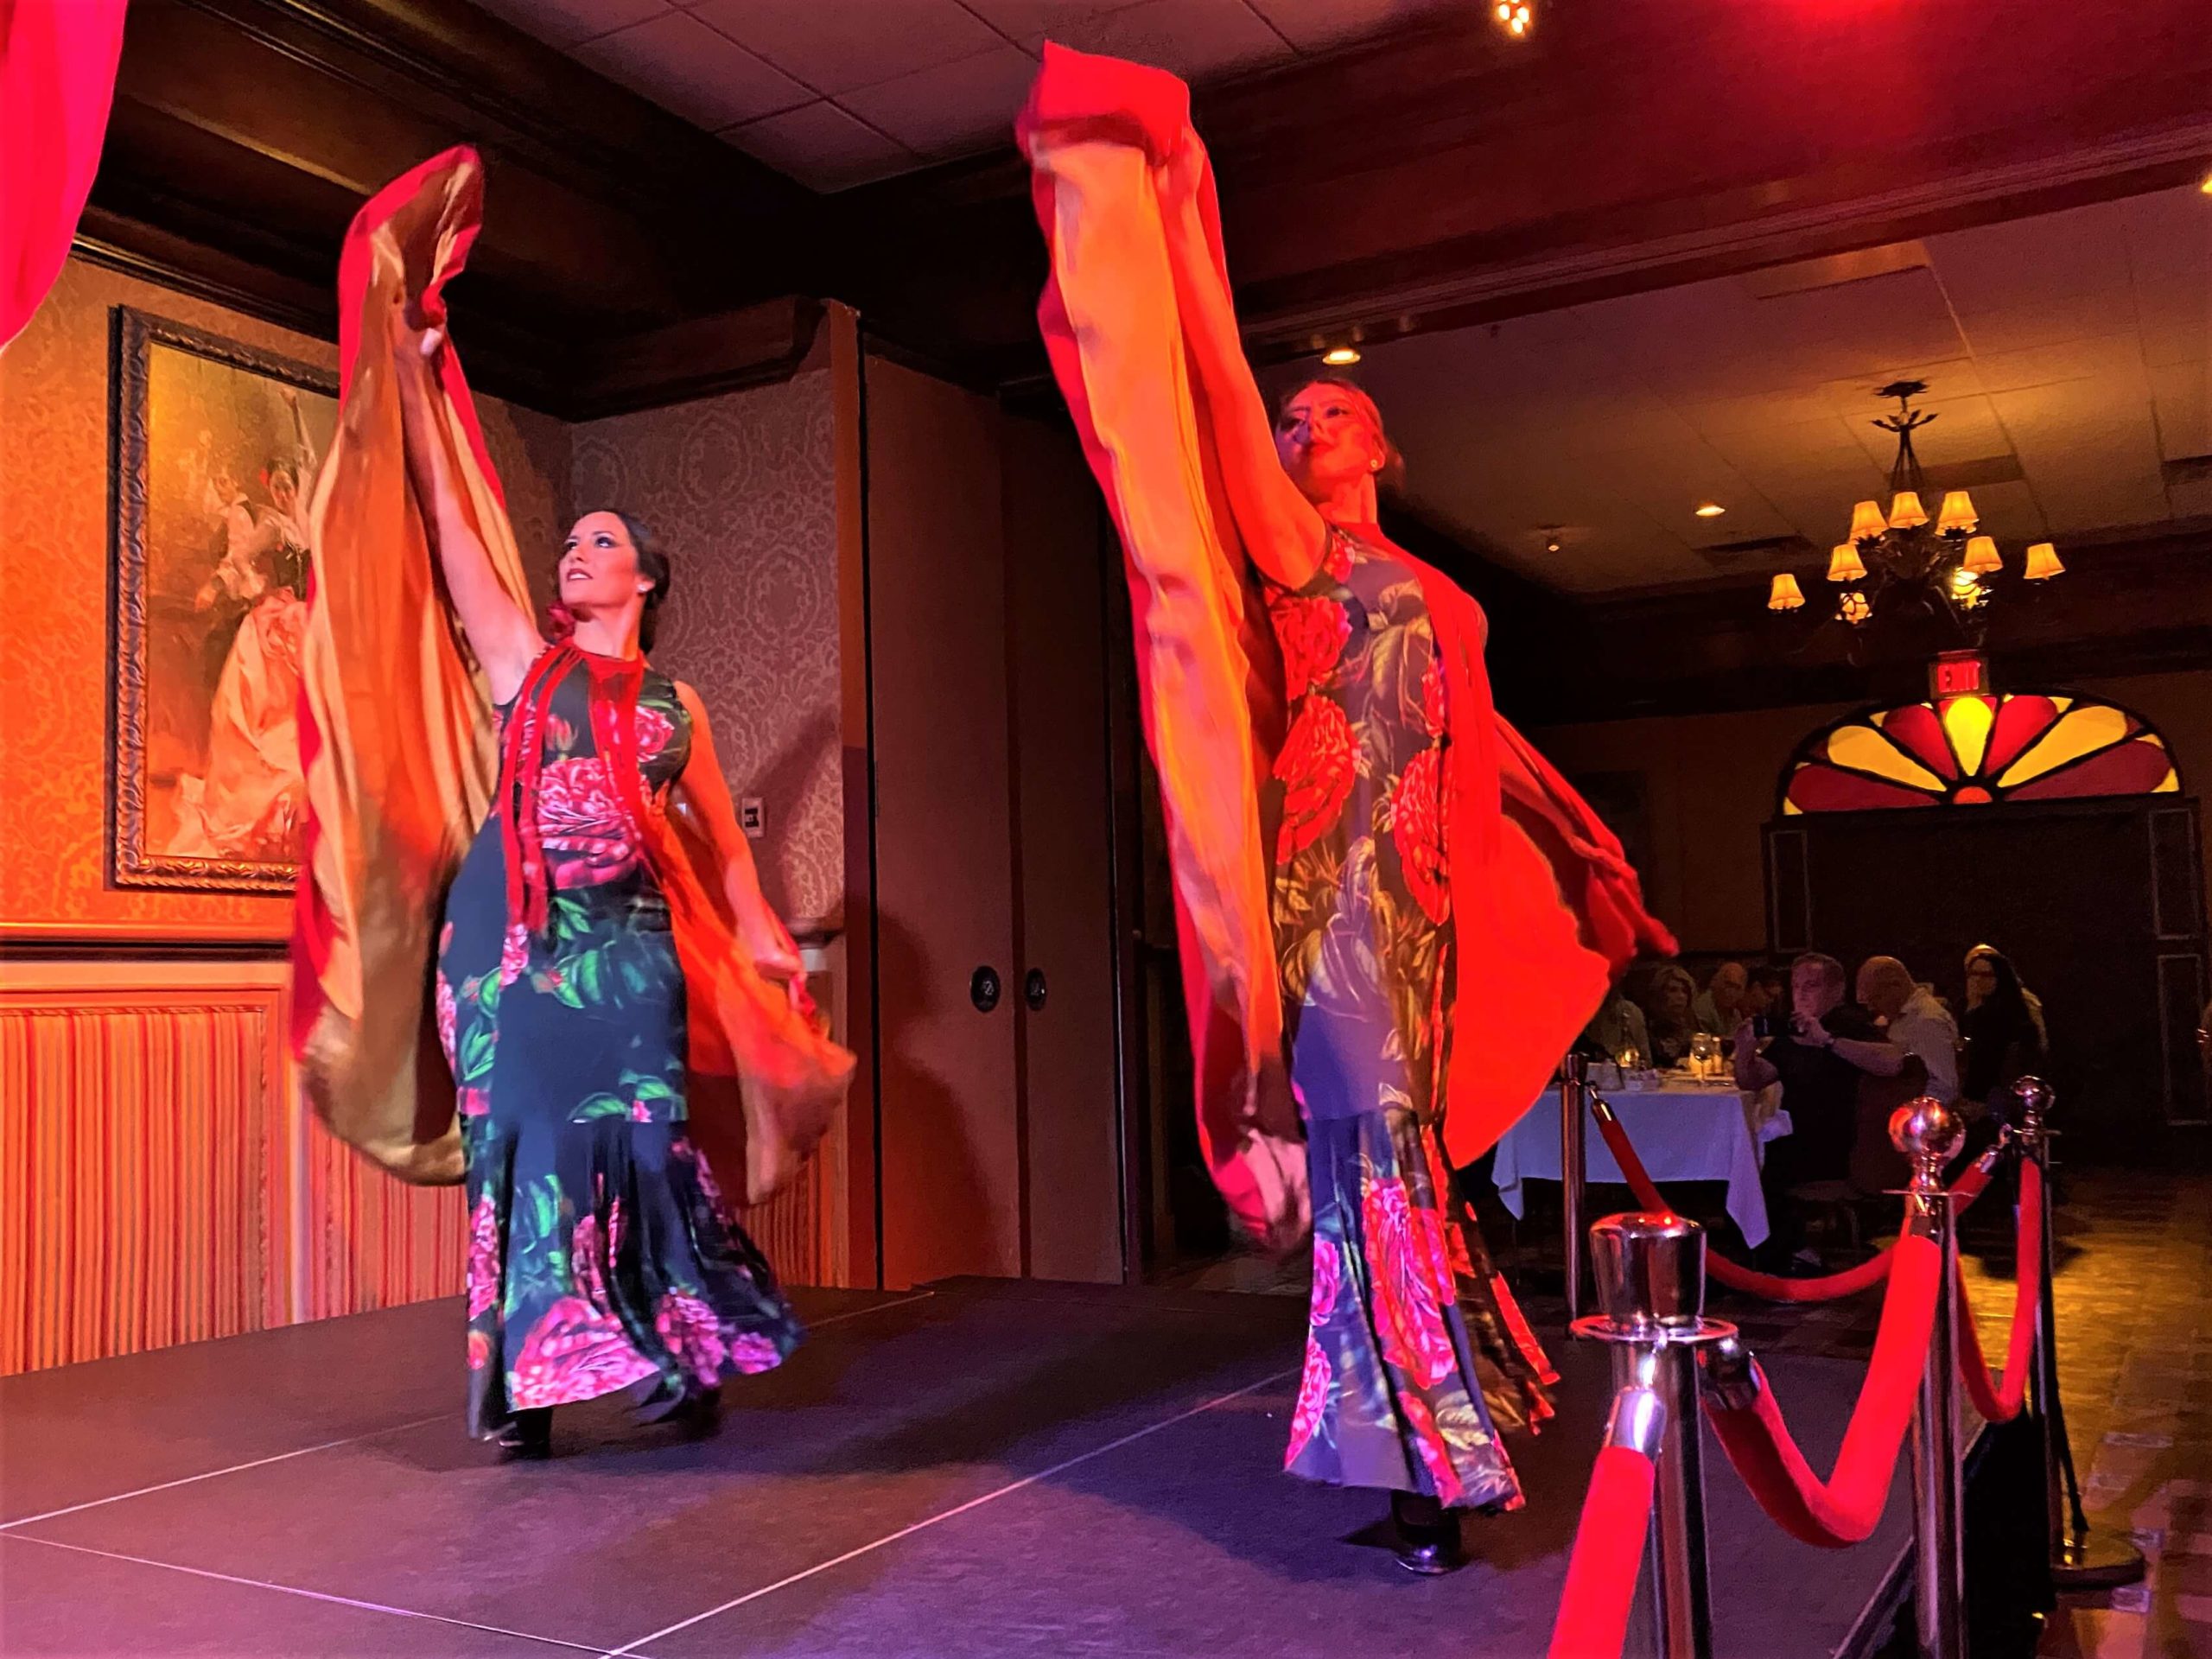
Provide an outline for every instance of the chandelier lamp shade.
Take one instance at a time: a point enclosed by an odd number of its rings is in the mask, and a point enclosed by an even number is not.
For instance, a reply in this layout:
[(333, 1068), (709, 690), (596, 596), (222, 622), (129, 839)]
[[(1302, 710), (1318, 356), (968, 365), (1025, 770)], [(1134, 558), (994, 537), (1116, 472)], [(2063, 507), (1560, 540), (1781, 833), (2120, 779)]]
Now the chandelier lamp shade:
[[(1931, 490), (1914, 445), (1914, 434), (1939, 416), (1913, 404), (1929, 389), (1923, 380), (1897, 380), (1880, 388), (1878, 396), (1896, 401), (1897, 410), (1872, 422), (1897, 440), (1887, 501), (1861, 499), (1852, 509), (1847, 537), (1832, 548), (1825, 578), (1839, 590), (1834, 609), (1812, 620), (1840, 621), (1855, 635), (1875, 632), (1893, 618), (1934, 622), (1954, 643), (1979, 647), (1997, 582), (2008, 577), (2008, 565), (1994, 536), (1980, 533), (1980, 518), (1968, 489)], [(2046, 541), (2029, 547), (2017, 575), (2024, 582), (2043, 582), (2064, 572), (2055, 547)], [(1773, 575), (1766, 605), (1777, 613), (1805, 610), (1808, 601), (1796, 572), (1784, 571)]]

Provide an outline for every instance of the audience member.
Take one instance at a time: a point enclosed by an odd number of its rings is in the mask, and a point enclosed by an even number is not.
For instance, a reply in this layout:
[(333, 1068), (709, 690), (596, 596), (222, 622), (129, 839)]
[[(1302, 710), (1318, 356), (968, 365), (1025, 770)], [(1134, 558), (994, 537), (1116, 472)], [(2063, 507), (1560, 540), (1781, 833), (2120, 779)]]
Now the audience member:
[(1877, 956), (1862, 963), (1857, 981), (1858, 1001), (1883, 1024), (1883, 1039), (1866, 1043), (1842, 1039), (1838, 1053), (1862, 1071), (1885, 1078), (1900, 1076), (1908, 1057), (1917, 1058), (1926, 1069), (1925, 1093), (1948, 1104), (1959, 1100), (1959, 1028), (1953, 1017), (1928, 985), (1916, 982), (1904, 963), (1894, 957)]
[(2002, 1122), (2011, 1104), (2011, 1086), (2023, 1076), (2041, 1072), (2047, 1063), (2048, 1036), (2039, 1001), (2022, 983), (2011, 961), (1992, 946), (1976, 945), (1966, 958), (1966, 1009), (1959, 1026), (1963, 1046), (1959, 1100), (1968, 1117), (1993, 1116)]
[(1605, 1063), (1649, 1064), (1650, 1039), (1643, 1010), (1617, 987), (1609, 995), (1575, 1045), (1577, 1051)]
[(1787, 1011), (1788, 975), (1781, 969), (1763, 965), (1752, 970), (1742, 1007), (1743, 1016), (1754, 1020), (1767, 1018), (1777, 1025)]
[(1696, 1031), (1720, 1037), (1729, 1036), (1749, 1011), (1745, 1007), (1751, 976), (1744, 963), (1730, 962), (1720, 964), (1693, 1006)]
[(1696, 995), (1694, 982), (1688, 972), (1675, 963), (1663, 963), (1655, 970), (1645, 990), (1644, 1010), (1651, 1065), (1666, 1069), (1678, 1065), (1687, 1058), (1698, 1027), (1693, 1010)]
[(1789, 984), (1793, 1013), (1788, 1029), (1762, 1046), (1750, 1019), (1739, 1024), (1732, 1045), (1738, 1087), (1753, 1093), (1780, 1082), (1783, 1108), (1789, 1113), (1793, 1132), (1767, 1147), (1767, 1169), (1776, 1191), (1808, 1181), (1846, 1179), (1855, 1133), (1859, 1067), (1841, 1046), (1848, 1042), (1852, 1051), (1881, 1047), (1867, 1014), (1845, 1003), (1847, 980), (1842, 963), (1825, 954), (1807, 953), (1792, 963)]

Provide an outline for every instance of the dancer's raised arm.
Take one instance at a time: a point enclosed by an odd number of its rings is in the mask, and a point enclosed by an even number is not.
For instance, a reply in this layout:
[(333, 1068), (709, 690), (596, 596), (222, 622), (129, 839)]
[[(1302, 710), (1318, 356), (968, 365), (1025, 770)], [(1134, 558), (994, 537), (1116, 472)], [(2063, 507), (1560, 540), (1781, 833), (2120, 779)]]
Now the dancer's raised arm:
[(1176, 300), (1220, 461), (1230, 511), (1248, 552), (1266, 575), (1288, 588), (1303, 588), (1324, 560), (1327, 527), (1320, 513), (1284, 469), (1268, 411), (1244, 354), (1230, 291), (1211, 252), (1198, 207), (1205, 155), (1192, 137), (1159, 175), (1163, 222), (1175, 276)]
[(394, 367), (404, 423), (407, 463), (432, 546), (467, 644), (486, 672), (495, 702), (505, 703), (515, 696), (543, 643), (529, 614), (512, 598), (499, 579), (488, 553), (464, 507), (462, 492), (445, 434), (433, 414), (431, 361), (444, 342), (436, 329), (420, 333), (404, 328), (395, 334)]

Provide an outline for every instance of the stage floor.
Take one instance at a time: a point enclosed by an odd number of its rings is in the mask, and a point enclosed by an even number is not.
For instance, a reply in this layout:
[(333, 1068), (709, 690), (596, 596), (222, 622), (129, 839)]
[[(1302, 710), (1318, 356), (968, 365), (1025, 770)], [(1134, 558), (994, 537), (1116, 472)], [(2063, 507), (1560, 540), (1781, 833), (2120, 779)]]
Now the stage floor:
[[(800, 1293), (813, 1334), (782, 1370), (727, 1387), (721, 1433), (703, 1444), (630, 1428), (612, 1407), (563, 1409), (550, 1464), (505, 1465), (461, 1429), (461, 1309), (446, 1301), (0, 1380), (0, 1652), (9, 1656), (497, 1656), (565, 1652), (657, 1656), (1023, 1656), (1515, 1659), (1543, 1652), (1610, 1389), (1604, 1353), (1560, 1339), (1560, 1419), (1515, 1449), (1531, 1500), (1520, 1515), (1470, 1524), (1475, 1565), (1443, 1580), (1410, 1578), (1366, 1534), (1384, 1510), (1381, 1494), (1313, 1488), (1279, 1472), (1302, 1348), (1302, 1301), (1273, 1296), (957, 1281), (918, 1294)], [(1810, 1659), (1853, 1649), (1908, 1540), (1902, 1490), (1869, 1544), (1840, 1553), (1794, 1544), (1759, 1515), (1707, 1439), (1717, 1651), (1737, 1659)], [(1768, 1367), (1809, 1458), (1827, 1466), (1864, 1367), (1777, 1353)]]

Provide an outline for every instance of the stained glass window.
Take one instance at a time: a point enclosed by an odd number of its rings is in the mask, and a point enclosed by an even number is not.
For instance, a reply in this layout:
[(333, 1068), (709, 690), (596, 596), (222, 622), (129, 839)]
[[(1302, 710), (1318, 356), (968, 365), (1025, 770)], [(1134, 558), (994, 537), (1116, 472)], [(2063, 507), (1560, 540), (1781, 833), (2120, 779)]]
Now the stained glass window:
[(1799, 747), (1785, 779), (1783, 814), (1981, 804), (2178, 791), (2179, 778), (2164, 740), (2140, 719), (2115, 706), (2084, 697), (2038, 694), (1962, 696), (1856, 714), (1815, 734)]

